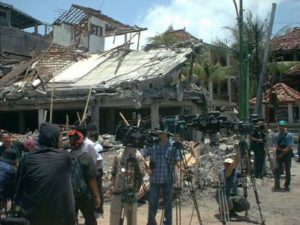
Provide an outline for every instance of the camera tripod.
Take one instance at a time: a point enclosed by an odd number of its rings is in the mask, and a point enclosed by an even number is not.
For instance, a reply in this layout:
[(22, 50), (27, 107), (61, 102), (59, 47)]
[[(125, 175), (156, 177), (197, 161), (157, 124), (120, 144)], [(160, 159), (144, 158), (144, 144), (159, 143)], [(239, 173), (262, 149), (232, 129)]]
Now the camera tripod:
[(217, 198), (219, 205), (220, 218), (223, 224), (227, 225), (230, 224), (230, 220), (228, 203), (228, 199), (226, 193), (226, 181), (225, 174), (223, 170), (223, 163), (224, 157), (222, 156), (217, 135), (214, 133), (209, 133), (210, 143), (211, 149), (212, 147), (213, 152), (216, 152), (217, 156), (215, 163), (217, 169), (218, 177)]
[[(187, 177), (187, 182), (192, 201), (193, 201), (193, 208), (192, 213), (189, 224), (191, 224), (192, 218), (194, 214), (194, 211), (196, 211), (197, 216), (199, 224), (203, 225), (196, 197), (196, 194), (194, 186), (192, 180), (192, 175), (189, 171), (186, 175)], [(176, 225), (181, 225), (181, 187), (177, 187), (175, 188), (176, 206)], [(174, 148), (173, 151), (178, 151), (180, 156), (181, 161), (180, 162), (181, 166), (183, 165), (184, 170), (188, 172), (188, 164), (183, 152), (184, 151), (182, 142), (176, 141), (173, 145)], [(181, 177), (181, 173), (180, 171), (180, 175)]]
[[(240, 141), (239, 142), (239, 152), (241, 159), (240, 163), (241, 169), (242, 184), (244, 197), (247, 199), (248, 195), (247, 184), (247, 175), (250, 175), (250, 180), (254, 194), (257, 206), (258, 206), (259, 214), (260, 212), (261, 225), (265, 225), (265, 220), (263, 216), (260, 204), (261, 203), (259, 197), (257, 189), (255, 177), (253, 172), (251, 172), (251, 168), (250, 153), (247, 142), (246, 141), (246, 135), (241, 135), (243, 136), (239, 136)], [(245, 216), (249, 215), (248, 214), (248, 211), (246, 211)]]
[(125, 167), (121, 168), (121, 172), (123, 173), (123, 190), (121, 198), (121, 208), (119, 220), (119, 225), (124, 225), (125, 209), (127, 206), (127, 211), (128, 215), (127, 216), (128, 224), (131, 224), (133, 219), (130, 212), (133, 210), (133, 204), (137, 202), (135, 188), (137, 180), (133, 178), (133, 176), (137, 177), (136, 176), (138, 165), (137, 159), (130, 154), (129, 153), (129, 157), (126, 160)]

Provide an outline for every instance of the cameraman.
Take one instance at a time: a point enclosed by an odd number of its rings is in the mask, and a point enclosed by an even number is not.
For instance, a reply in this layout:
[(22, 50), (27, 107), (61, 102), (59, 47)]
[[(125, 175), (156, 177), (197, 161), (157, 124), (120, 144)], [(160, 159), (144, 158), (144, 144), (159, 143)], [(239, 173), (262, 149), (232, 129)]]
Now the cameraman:
[(126, 212), (127, 222), (128, 225), (137, 225), (137, 198), (136, 196), (139, 189), (141, 187), (142, 181), (146, 171), (145, 166), (146, 165), (144, 159), (140, 153), (136, 148), (126, 146), (124, 150), (119, 153), (114, 159), (112, 169), (112, 195), (110, 213), (110, 225), (118, 225), (123, 224), (124, 217), (123, 219), (124, 212)]
[(274, 191), (281, 191), (280, 184), (280, 177), (283, 164), (284, 164), (285, 174), (286, 172), (284, 187), (285, 185), (285, 191), (289, 191), (290, 190), (289, 185), (290, 187), (291, 173), (291, 159), (293, 156), (292, 148), (293, 140), (292, 135), (286, 131), (286, 121), (282, 120), (278, 122), (278, 128), (280, 130), (276, 133), (275, 138), (275, 149), (276, 153), (275, 170), (275, 184), (273, 190)]
[(264, 124), (257, 124), (254, 128), (253, 132), (250, 135), (250, 151), (251, 149), (254, 153), (254, 163), (255, 177), (258, 178), (262, 178), (263, 176), (264, 171), (263, 170), (265, 163), (266, 152), (265, 151), (265, 141)]
[(155, 143), (154, 145), (143, 149), (142, 153), (145, 158), (150, 156), (150, 189), (149, 196), (148, 221), (147, 225), (157, 225), (155, 218), (157, 213), (160, 191), (162, 189), (164, 208), (165, 219), (164, 224), (167, 225), (172, 225), (172, 204), (173, 186), (174, 176), (173, 178), (175, 164), (180, 161), (180, 153), (175, 149), (177, 148), (172, 148), (172, 145), (168, 138), (168, 133), (165, 131), (157, 130), (159, 137), (159, 143)]

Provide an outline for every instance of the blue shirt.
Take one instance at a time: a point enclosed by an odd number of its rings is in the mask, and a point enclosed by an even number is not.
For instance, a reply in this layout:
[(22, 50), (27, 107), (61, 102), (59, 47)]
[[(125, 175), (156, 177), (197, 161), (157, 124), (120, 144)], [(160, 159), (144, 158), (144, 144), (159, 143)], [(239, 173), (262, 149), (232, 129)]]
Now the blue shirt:
[(0, 163), (0, 196), (4, 199), (11, 198), (12, 196), (13, 183), (15, 176), (16, 168), (12, 165), (6, 162), (1, 160)]
[(275, 135), (275, 141), (274, 139), (275, 143), (273, 144), (281, 146), (291, 147), (292, 144), (293, 146), (293, 138), (291, 134), (286, 132), (284, 133), (277, 132)]
[(180, 161), (180, 153), (178, 148), (173, 147), (171, 143), (167, 142), (166, 144), (161, 144), (163, 143), (156, 144), (150, 147), (145, 148), (142, 150), (142, 154), (145, 158), (149, 156), (150, 156), (150, 160), (153, 165), (154, 165), (152, 169), (152, 173), (150, 177), (150, 183), (162, 184), (167, 183), (172, 183), (173, 181), (174, 168), (176, 161)]

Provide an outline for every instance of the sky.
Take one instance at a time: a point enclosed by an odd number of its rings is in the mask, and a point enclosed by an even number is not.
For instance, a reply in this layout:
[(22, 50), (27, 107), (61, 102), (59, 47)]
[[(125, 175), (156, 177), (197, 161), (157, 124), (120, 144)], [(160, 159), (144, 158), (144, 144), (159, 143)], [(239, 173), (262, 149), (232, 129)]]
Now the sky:
[[(171, 24), (175, 30), (184, 28), (196, 37), (208, 43), (211, 43), (218, 39), (231, 39), (230, 34), (224, 27), (236, 25), (236, 15), (233, 0), (0, 0), (0, 2), (4, 2), (13, 5), (14, 7), (27, 13), (39, 20), (50, 24), (57, 18), (62, 10), (68, 10), (73, 3), (89, 7), (100, 10), (105, 14), (126, 24), (131, 25), (135, 25), (148, 28), (148, 30), (142, 33), (142, 44), (146, 43), (147, 38), (165, 31)], [(272, 34), (276, 35), (280, 29), (286, 25), (293, 27), (300, 26), (300, 0), (244, 0), (244, 7), (245, 11), (250, 11), (255, 15), (263, 19), (269, 18), (273, 2), (277, 4), (275, 16), (275, 21)]]

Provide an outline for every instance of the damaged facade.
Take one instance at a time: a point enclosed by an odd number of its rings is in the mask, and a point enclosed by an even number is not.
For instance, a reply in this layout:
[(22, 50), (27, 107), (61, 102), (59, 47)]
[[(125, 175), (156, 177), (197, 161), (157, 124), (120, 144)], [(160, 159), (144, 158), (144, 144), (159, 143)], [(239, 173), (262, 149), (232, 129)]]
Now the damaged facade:
[[(53, 99), (53, 109), (52, 122), (60, 124), (73, 124), (82, 118), (83, 111), (87, 112), (88, 122), (96, 124), (102, 133), (113, 133), (116, 126), (120, 120), (119, 112), (123, 113), (128, 120), (136, 121), (139, 113), (145, 125), (153, 128), (158, 126), (160, 116), (169, 115), (175, 115), (185, 111), (196, 113), (200, 111), (200, 106), (206, 103), (208, 93), (202, 88), (182, 80), (182, 72), (192, 50), (188, 47), (162, 48), (134, 51), (129, 49), (129, 43), (134, 33), (139, 35), (143, 28), (133, 27), (123, 24), (95, 10), (81, 6), (73, 5), (70, 10), (60, 16), (53, 24), (53, 41), (44, 52), (19, 65), (0, 79), (1, 92), (0, 97), (0, 118), (1, 128), (16, 132), (23, 132), (37, 128), (42, 121), (49, 121), (50, 103)], [(105, 42), (102, 38), (110, 35), (123, 35), (128, 38), (123, 45), (104, 52)]]

